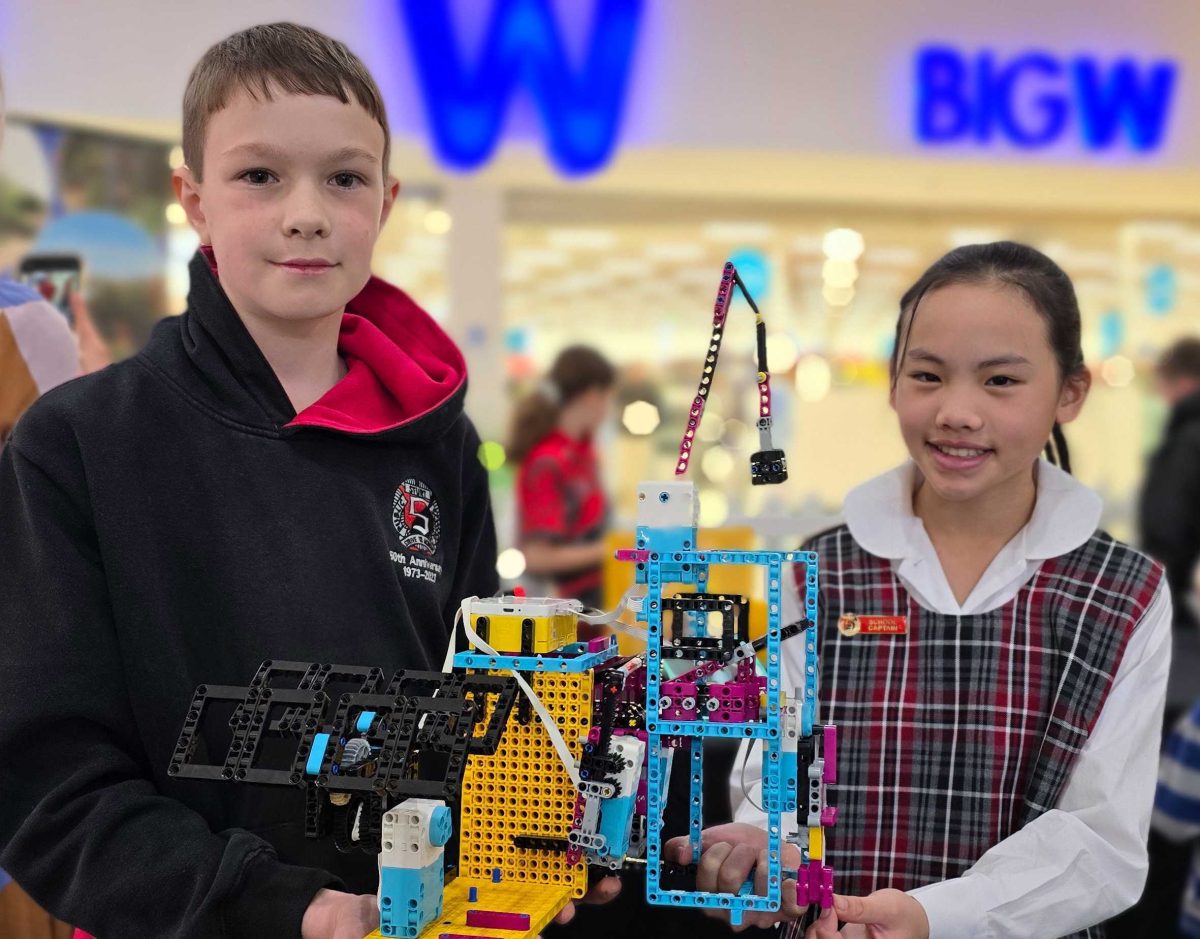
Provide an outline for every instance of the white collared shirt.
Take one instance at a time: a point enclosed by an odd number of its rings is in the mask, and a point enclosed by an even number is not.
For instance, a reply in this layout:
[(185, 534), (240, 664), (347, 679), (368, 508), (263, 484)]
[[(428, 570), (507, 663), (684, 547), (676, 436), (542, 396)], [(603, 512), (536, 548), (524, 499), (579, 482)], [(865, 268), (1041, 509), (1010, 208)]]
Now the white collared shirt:
[[(924, 907), (930, 923), (930, 939), (1055, 939), (1106, 919), (1137, 902), (1148, 871), (1146, 845), (1155, 787), (1171, 641), (1171, 601), (1164, 578), (1128, 644), (1104, 706), (1055, 807), (992, 847), (960, 877), (909, 891)], [(1046, 461), (1038, 462), (1037, 497), (1031, 520), (1000, 550), (964, 603), (957, 603), (922, 521), (912, 513), (912, 496), (916, 470), (911, 461), (856, 488), (845, 498), (844, 513), (852, 537), (867, 552), (891, 560), (899, 580), (920, 605), (942, 615), (969, 615), (990, 611), (1010, 601), (1046, 560), (1078, 548), (1094, 534), (1102, 512), (1099, 496)], [(742, 750), (731, 783), (735, 820), (765, 824), (765, 815), (750, 802), (761, 803), (761, 760), (751, 759), (746, 767), (746, 791), (741, 784)], [(784, 643), (785, 686), (791, 687), (790, 675), (803, 675), (802, 648), (796, 643)], [(801, 605), (793, 580), (788, 577), (782, 612), (784, 623), (801, 618)]]

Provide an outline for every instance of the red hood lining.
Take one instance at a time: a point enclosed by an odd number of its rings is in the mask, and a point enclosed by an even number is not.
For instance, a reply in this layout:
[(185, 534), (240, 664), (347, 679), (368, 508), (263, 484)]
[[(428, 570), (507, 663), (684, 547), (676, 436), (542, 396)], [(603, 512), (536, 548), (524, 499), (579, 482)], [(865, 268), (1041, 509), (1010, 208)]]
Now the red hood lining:
[[(422, 418), (446, 403), (459, 390), (466, 378), (466, 366), (462, 353), (440, 326), (403, 291), (374, 276), (347, 305), (340, 328), (338, 350), (347, 363), (348, 373), (321, 398), (297, 414), (286, 426), (320, 427), (351, 433), (372, 434), (394, 429)], [(199, 248), (219, 280), (216, 257), (208, 244)]]

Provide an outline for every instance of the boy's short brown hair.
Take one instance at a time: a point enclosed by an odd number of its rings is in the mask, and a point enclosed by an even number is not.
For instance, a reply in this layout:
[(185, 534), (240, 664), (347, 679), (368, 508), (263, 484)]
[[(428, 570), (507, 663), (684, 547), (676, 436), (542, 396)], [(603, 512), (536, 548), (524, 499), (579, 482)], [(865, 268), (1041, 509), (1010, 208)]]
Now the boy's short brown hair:
[(272, 87), (288, 93), (330, 96), (348, 104), (352, 97), (379, 123), (384, 133), (383, 173), (386, 180), (390, 150), (390, 136), (385, 108), (378, 86), (359, 58), (343, 43), (309, 27), (284, 22), (251, 27), (230, 36), (209, 48), (192, 70), (183, 98), (183, 149), (185, 161), (198, 181), (202, 179), (203, 147), (208, 121), (240, 88), (256, 98), (272, 99)]

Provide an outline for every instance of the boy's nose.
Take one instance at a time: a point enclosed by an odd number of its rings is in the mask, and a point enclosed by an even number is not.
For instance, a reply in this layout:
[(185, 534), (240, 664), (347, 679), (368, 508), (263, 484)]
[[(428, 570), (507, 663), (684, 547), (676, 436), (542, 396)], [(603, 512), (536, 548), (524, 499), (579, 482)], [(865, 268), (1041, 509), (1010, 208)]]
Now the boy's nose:
[(325, 237), (328, 233), (328, 226), (324, 220), (314, 215), (301, 215), (297, 214), (292, 217), (287, 227), (287, 234), (304, 238)]
[(316, 194), (305, 190), (298, 190), (289, 201), (284, 222), (284, 227), (286, 235), (306, 238), (323, 237), (329, 234), (330, 220), (321, 200)]

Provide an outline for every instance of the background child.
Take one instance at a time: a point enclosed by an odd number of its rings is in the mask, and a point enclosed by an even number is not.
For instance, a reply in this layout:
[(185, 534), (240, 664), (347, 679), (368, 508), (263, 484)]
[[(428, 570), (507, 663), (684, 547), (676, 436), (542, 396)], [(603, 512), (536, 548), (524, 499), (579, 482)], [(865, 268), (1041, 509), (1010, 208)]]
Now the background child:
[(1187, 337), (1174, 342), (1155, 363), (1154, 384), (1160, 397), (1170, 410), (1159, 445), (1149, 460), (1140, 499), (1138, 517), (1140, 542), (1146, 552), (1163, 563), (1174, 601), (1172, 672), (1169, 683), (1166, 713), (1167, 728), (1171, 728), (1200, 695), (1200, 624), (1192, 598), (1194, 577), (1200, 557), (1200, 339)]
[(527, 573), (551, 581), (550, 596), (574, 597), (595, 608), (601, 606), (605, 527), (609, 508), (592, 439), (610, 412), (616, 376), (615, 368), (599, 353), (590, 347), (576, 346), (561, 350), (547, 376), (515, 412), (509, 453), (520, 465), (516, 488), (519, 541), (527, 561)]
[[(1077, 417), (1091, 384), (1080, 350), (1080, 318), (1068, 277), (1043, 254), (1020, 244), (998, 243), (959, 248), (937, 261), (903, 297), (898, 324), (891, 397), (911, 461), (851, 491), (845, 502), (846, 523), (807, 542), (821, 560), (821, 717), (839, 726), (838, 821), (827, 852), (841, 891), (836, 918), (849, 922), (841, 936), (923, 937), (1078, 935), (1136, 901), (1144, 879), (1158, 736), (1170, 651), (1170, 601), (1161, 567), (1098, 530), (1100, 498), (1039, 455), (1050, 439), (1059, 464), (1069, 466), (1061, 425)], [(732, 778), (739, 823), (706, 832), (701, 878), (707, 884), (742, 883), (765, 843), (758, 783), (744, 799), (738, 771)], [(838, 630), (845, 613), (888, 617), (883, 634)], [(801, 650), (785, 646), (791, 687), (801, 678)], [(825, 913), (808, 935), (838, 936), (835, 916)], [(800, 616), (797, 592), (784, 619)]]

